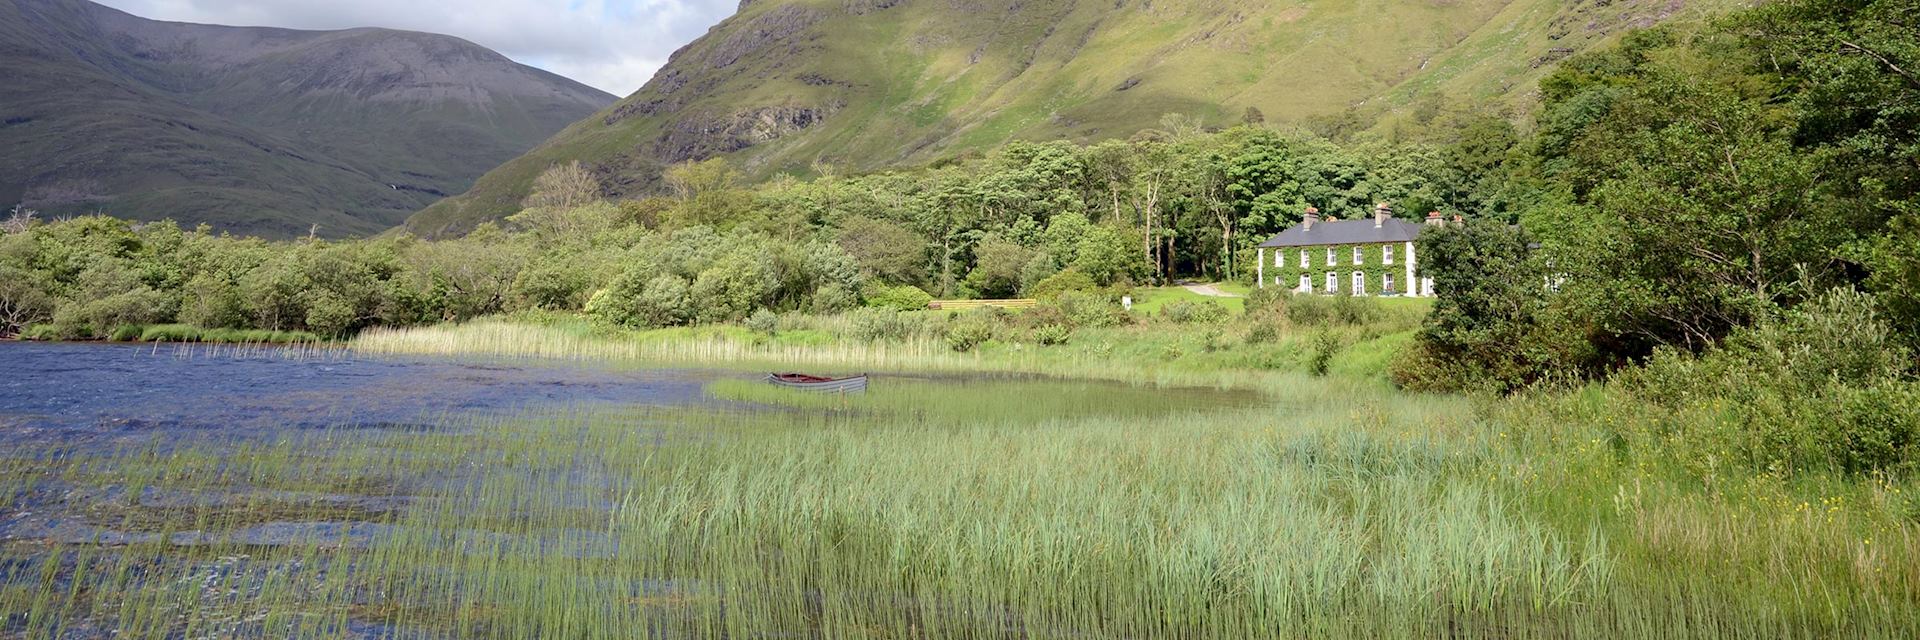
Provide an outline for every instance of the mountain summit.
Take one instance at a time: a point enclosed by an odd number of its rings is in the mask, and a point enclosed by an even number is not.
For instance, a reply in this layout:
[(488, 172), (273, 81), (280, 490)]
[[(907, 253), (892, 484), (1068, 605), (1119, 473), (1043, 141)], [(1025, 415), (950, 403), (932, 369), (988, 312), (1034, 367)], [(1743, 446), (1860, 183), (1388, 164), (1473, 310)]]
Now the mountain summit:
[(496, 52), (454, 37), (379, 29), (316, 31), (215, 26), (152, 21), (82, 0), (0, 0), (0, 125), (0, 203), (20, 202), (53, 214), (101, 211), (138, 219), (171, 218), (190, 225), (204, 222), (234, 232), (281, 237), (307, 233), (316, 223), (322, 236), (365, 235), (389, 229), (431, 202), (468, 188), (477, 176), (524, 152), (567, 125), (613, 103), (615, 97), (556, 75), (515, 63)]
[(735, 15), (680, 51), (640, 91), (482, 178), (471, 192), (436, 204), (408, 222), (422, 233), (455, 232), (513, 212), (538, 172), (554, 164), (578, 159), (598, 173), (613, 197), (653, 191), (663, 166), (725, 154), (756, 178), (782, 171), (804, 172), (817, 161), (856, 171), (934, 160), (1019, 139), (1092, 140), (1131, 136), (1174, 112), (1217, 126), (1259, 117), (1275, 123), (1343, 122), (1365, 127), (1397, 118), (1419, 118), (1422, 105), (1453, 104), (1518, 113), (1531, 104), (1535, 81), (1558, 61), (1625, 30), (1730, 4), (1729, 0), (1605, 0), (830, 0), (747, 0)]

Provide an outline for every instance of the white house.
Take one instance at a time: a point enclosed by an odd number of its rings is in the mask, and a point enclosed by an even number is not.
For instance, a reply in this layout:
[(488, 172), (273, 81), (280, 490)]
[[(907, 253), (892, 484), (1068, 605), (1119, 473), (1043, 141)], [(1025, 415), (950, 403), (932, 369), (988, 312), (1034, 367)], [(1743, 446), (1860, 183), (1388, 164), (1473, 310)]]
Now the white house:
[(1323, 220), (1318, 210), (1310, 207), (1299, 224), (1287, 229), (1258, 245), (1258, 282), (1260, 287), (1285, 287), (1294, 292), (1333, 295), (1433, 296), (1433, 282), (1419, 273), (1415, 239), (1426, 229), (1446, 224), (1438, 212), (1430, 213), (1425, 225), (1395, 218), (1389, 205), (1379, 204), (1370, 218), (1351, 220)]

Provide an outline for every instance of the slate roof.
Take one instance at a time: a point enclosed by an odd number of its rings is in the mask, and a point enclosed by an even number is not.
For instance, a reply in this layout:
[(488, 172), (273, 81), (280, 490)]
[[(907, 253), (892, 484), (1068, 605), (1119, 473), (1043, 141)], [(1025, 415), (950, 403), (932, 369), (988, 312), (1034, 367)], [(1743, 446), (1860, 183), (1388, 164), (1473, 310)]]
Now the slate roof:
[(1377, 228), (1372, 217), (1362, 219), (1349, 220), (1321, 221), (1314, 223), (1310, 231), (1304, 224), (1298, 224), (1274, 236), (1257, 246), (1265, 248), (1405, 242), (1414, 240), (1425, 228), (1424, 224), (1398, 219), (1389, 219)]

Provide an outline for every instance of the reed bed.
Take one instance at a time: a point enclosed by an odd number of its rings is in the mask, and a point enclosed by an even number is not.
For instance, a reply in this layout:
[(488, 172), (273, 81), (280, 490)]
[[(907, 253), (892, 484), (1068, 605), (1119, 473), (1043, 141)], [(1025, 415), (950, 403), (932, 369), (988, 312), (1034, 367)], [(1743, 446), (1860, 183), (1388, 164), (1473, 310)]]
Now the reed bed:
[[(1193, 351), (1202, 351), (1204, 338), (1198, 330), (1169, 331), (1156, 327), (1131, 330), (1124, 334), (1095, 335), (1075, 346), (1050, 347), (1016, 344), (964, 353), (956, 352), (943, 341), (921, 336), (892, 340), (859, 340), (830, 333), (825, 339), (785, 342), (757, 334), (721, 331), (602, 332), (583, 328), (497, 320), (482, 320), (463, 324), (367, 331), (350, 343), (355, 352), (376, 355), (451, 356), (757, 370), (805, 368), (846, 373), (874, 372), (976, 374), (1030, 374), (1064, 378), (1109, 380), (1143, 385), (1254, 389), (1309, 386), (1321, 383), (1298, 369), (1261, 362), (1248, 366), (1227, 366), (1211, 361), (1190, 363), (1153, 354), (1122, 352), (1127, 345), (1152, 338), (1177, 347), (1191, 341)], [(1283, 351), (1297, 345), (1287, 344), (1277, 348)]]
[(0, 634), (22, 637), (956, 638), (1559, 637), (1911, 637), (1920, 631), (1914, 596), (1920, 552), (1911, 523), (1888, 517), (1865, 488), (1816, 513), (1771, 514), (1771, 500), (1844, 488), (1751, 481), (1712, 492), (1616, 457), (1579, 424), (1523, 439), (1469, 402), (1303, 378), (1260, 395), (1068, 380), (880, 380), (868, 396), (829, 400), (732, 382), (710, 388), (729, 408), (554, 407), (423, 419), (429, 430), (339, 428), (235, 445), (215, 437), (130, 444), (110, 450), (8, 451), (1, 489), (19, 510), (60, 512), (54, 497), (81, 505), (58, 536), (0, 543)]

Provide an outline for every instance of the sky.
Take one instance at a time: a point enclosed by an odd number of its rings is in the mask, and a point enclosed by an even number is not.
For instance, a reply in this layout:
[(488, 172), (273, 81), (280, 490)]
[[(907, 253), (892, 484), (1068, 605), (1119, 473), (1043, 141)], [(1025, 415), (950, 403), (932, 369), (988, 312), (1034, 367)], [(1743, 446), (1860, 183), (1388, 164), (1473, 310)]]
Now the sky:
[(227, 25), (319, 29), (378, 27), (446, 34), (463, 38), (499, 52), (517, 61), (551, 71), (625, 98), (646, 82), (674, 50), (696, 38), (738, 8), (738, 0), (372, 0), (94, 0), (135, 15), (161, 20)]

